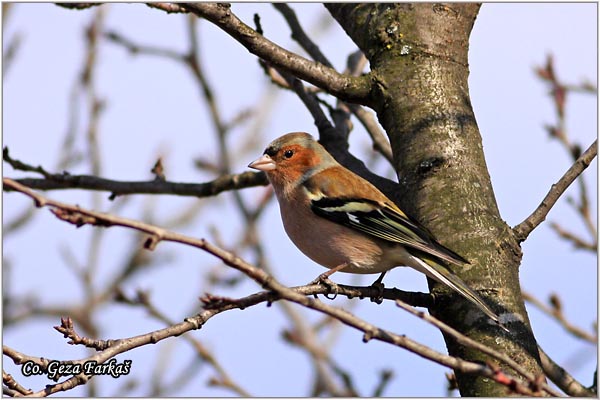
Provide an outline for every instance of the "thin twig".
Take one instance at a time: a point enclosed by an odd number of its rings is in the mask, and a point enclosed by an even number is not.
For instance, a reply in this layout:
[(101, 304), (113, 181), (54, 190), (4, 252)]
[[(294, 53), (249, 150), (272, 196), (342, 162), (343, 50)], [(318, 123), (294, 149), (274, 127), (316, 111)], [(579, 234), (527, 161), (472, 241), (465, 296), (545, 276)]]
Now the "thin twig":
[(122, 46), (133, 55), (141, 54), (157, 56), (175, 60), (178, 61), (182, 61), (185, 57), (185, 55), (170, 49), (162, 48), (150, 45), (141, 45), (137, 44), (115, 31), (108, 30), (103, 33), (103, 37), (108, 40), (108, 41)]
[(392, 380), (394, 376), (394, 374), (392, 370), (387, 370), (387, 369), (380, 372), (380, 379), (371, 397), (376, 398), (383, 397), (383, 394), (385, 390)]
[(307, 35), (301, 25), (293, 9), (287, 3), (273, 3), (273, 7), (277, 9), (284, 17), (292, 32), (292, 38), (316, 61), (328, 67), (333, 69), (333, 66), (326, 56), (322, 53), (317, 45)]
[[(574, 162), (581, 156), (581, 148), (579, 144), (573, 142), (569, 137), (567, 133), (566, 105), (568, 94), (572, 92), (597, 93), (596, 87), (587, 82), (577, 85), (570, 85), (561, 81), (558, 77), (554, 67), (554, 61), (552, 55), (548, 55), (545, 66), (535, 68), (537, 76), (550, 86), (550, 95), (556, 111), (557, 119), (555, 124), (545, 126), (551, 138), (558, 140), (563, 146)], [(570, 198), (568, 202), (582, 219), (591, 239), (587, 241), (576, 236), (570, 233), (564, 234), (559, 228), (558, 224), (554, 224), (553, 228), (562, 237), (573, 242), (577, 247), (587, 249), (597, 253), (597, 230), (595, 221), (591, 216), (587, 186), (584, 179), (578, 179), (579, 193), (579, 201), (576, 202)]]
[[(193, 336), (187, 335), (182, 336), (193, 348), (201, 360), (211, 365), (218, 375), (222, 386), (229, 388), (236, 394), (242, 397), (251, 397), (251, 394), (244, 389), (231, 378), (209, 349)], [(148, 311), (150, 315), (167, 325), (175, 325), (176, 323), (159, 310), (151, 301), (148, 293), (141, 290), (136, 291), (136, 297), (132, 299), (128, 298), (121, 294), (120, 300), (132, 305), (142, 306)]]
[(159, 9), (167, 12), (168, 14), (173, 13), (188, 13), (188, 11), (177, 3), (168, 3), (161, 2), (157, 3), (146, 3), (147, 7)]
[(518, 242), (523, 242), (535, 228), (545, 220), (547, 215), (559, 198), (566, 190), (581, 174), (590, 164), (597, 154), (597, 139), (592, 144), (577, 160), (560, 179), (557, 183), (552, 185), (551, 189), (534, 212), (522, 222), (513, 228), (514, 235)]
[(2, 73), (3, 79), (6, 79), (8, 71), (9, 71), (14, 63), (15, 57), (21, 47), (22, 39), (23, 35), (18, 32), (14, 34), (10, 40), (6, 40), (4, 47), (3, 56), (3, 64)]
[(593, 252), (597, 252), (597, 243), (595, 239), (594, 242), (589, 242), (562, 227), (556, 222), (551, 222), (550, 226), (560, 237), (572, 243), (575, 248), (588, 250)]
[(566, 318), (560, 306), (559, 307), (560, 301), (556, 295), (553, 295), (551, 301), (552, 307), (550, 307), (529, 293), (527, 292), (523, 292), (523, 296), (524, 300), (532, 304), (559, 323), (560, 325), (570, 333), (579, 338), (587, 341), (593, 344), (597, 344), (598, 339), (597, 335), (592, 334), (570, 323)]

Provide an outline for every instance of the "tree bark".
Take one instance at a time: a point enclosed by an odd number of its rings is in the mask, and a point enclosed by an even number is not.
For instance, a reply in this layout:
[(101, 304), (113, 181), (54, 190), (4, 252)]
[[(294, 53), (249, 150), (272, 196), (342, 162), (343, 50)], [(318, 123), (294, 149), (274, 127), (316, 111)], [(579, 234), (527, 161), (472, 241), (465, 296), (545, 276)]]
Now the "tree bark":
[[(468, 89), (468, 39), (479, 9), (479, 4), (454, 3), (446, 5), (426, 3), (416, 4), (329, 4), (324, 5), (368, 58), (377, 86), (370, 101), (390, 139), (403, 198), (400, 206), (424, 224), (442, 243), (470, 260), (471, 265), (453, 270), (483, 297), (502, 318), (509, 321), (510, 335), (490, 324), (458, 295), (430, 280), (429, 284), (437, 303), (429, 310), (433, 315), (473, 338), (506, 353), (536, 375), (542, 373), (536, 341), (532, 333), (520, 288), (518, 272), (522, 252), (510, 228), (500, 217), (483, 153), (482, 142), (470, 101)], [(487, 379), (464, 375), (456, 371), (461, 396), (505, 396), (508, 389)], [(488, 356), (463, 347), (449, 337), (445, 337), (449, 354), (470, 360), (488, 361)], [(501, 366), (514, 373), (509, 367)]]

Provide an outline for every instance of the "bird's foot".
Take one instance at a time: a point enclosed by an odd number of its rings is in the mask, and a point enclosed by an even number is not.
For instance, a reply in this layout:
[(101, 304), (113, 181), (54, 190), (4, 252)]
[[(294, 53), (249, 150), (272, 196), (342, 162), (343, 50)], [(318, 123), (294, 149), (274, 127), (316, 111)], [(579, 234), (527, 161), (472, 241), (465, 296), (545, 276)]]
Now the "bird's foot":
[(371, 302), (376, 302), (374, 303), (381, 304), (383, 301), (383, 294), (385, 287), (385, 286), (382, 281), (386, 273), (387, 272), (383, 272), (378, 278), (371, 286), (371, 287), (376, 288), (378, 292), (377, 295), (373, 296), (370, 298)]
[[(327, 299), (333, 300), (338, 296), (339, 286), (334, 282), (329, 279), (330, 274), (324, 273), (318, 276), (317, 278), (313, 280), (310, 284), (322, 284), (328, 287), (329, 290), (328, 293), (324, 294)], [(333, 297), (328, 296), (333, 293)]]
[(370, 286), (377, 290), (377, 294), (373, 296), (370, 297), (370, 301), (375, 303), (380, 304), (383, 302), (383, 295), (385, 287), (385, 286), (382, 282), (378, 281), (376, 281)]

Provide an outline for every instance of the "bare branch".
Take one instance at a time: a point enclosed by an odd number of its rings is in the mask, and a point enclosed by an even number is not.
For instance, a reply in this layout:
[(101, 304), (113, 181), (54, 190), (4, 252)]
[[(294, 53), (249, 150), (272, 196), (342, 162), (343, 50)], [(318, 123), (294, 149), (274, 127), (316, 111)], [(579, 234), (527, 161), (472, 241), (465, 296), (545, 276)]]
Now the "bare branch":
[(553, 294), (550, 299), (551, 306), (546, 305), (541, 301), (527, 292), (523, 292), (524, 299), (535, 306), (543, 312), (554, 319), (565, 329), (570, 333), (579, 338), (594, 344), (598, 342), (597, 334), (589, 333), (569, 322), (562, 311), (561, 303), (557, 295)]
[(292, 32), (292, 38), (316, 61), (328, 67), (333, 69), (333, 66), (323, 53), (321, 52), (319, 48), (308, 36), (304, 31), (293, 9), (287, 3), (273, 3), (273, 5), (285, 18)]
[[(90, 210), (45, 198), (10, 178), (3, 178), (4, 187), (20, 192), (33, 199), (36, 207), (50, 207), (52, 211), (58, 218), (79, 226), (87, 224), (101, 227), (120, 226), (129, 228), (152, 235), (146, 242), (145, 247), (152, 250), (161, 240), (183, 243), (206, 250), (207, 240), (192, 238), (156, 226), (133, 220)], [(347, 286), (339, 284), (338, 294), (351, 298), (355, 297), (364, 298), (376, 298), (381, 297), (392, 300), (400, 299), (413, 305), (426, 307), (430, 307), (433, 301), (430, 294), (414, 292), (406, 292), (396, 289), (384, 289), (382, 294), (378, 288), (372, 286), (364, 287)], [(324, 285), (308, 285), (305, 294), (310, 295), (327, 293), (331, 289)], [(238, 307), (243, 308), (248, 305), (238, 303)], [(214, 246), (209, 245), (209, 249), (218, 249)], [(261, 301), (267, 301), (270, 299), (266, 298)], [(231, 258), (236, 257), (228, 253)]]
[(14, 393), (10, 393), (11, 397), (16, 397), (20, 395), (25, 396), (29, 395), (33, 393), (33, 391), (25, 388), (21, 385), (9, 374), (3, 371), (3, 384), (10, 390), (14, 391)]
[(147, 3), (147, 6), (165, 11), (169, 14), (172, 13), (187, 13), (188, 11), (184, 8), (179, 5), (179, 3), (167, 3), (162, 2), (158, 3)]
[(559, 236), (568, 241), (572, 243), (575, 248), (588, 250), (593, 252), (597, 252), (597, 241), (589, 242), (575, 234), (561, 227), (558, 223), (552, 222), (550, 226)]
[(184, 61), (185, 55), (170, 49), (166, 49), (154, 46), (137, 44), (115, 31), (110, 30), (103, 32), (103, 37), (114, 43), (122, 46), (133, 55), (139, 54), (143, 54), (164, 57), (179, 61)]
[(230, 9), (230, 5), (221, 3), (177, 3), (181, 6), (198, 16), (208, 20), (222, 29), (239, 42), (253, 54), (267, 61), (276, 67), (311, 83), (346, 101), (362, 104), (368, 104), (371, 87), (370, 76), (355, 77), (342, 74), (320, 63), (308, 60), (273, 43), (241, 21)]
[[(32, 189), (47, 190), (82, 189), (111, 192), (111, 200), (120, 195), (143, 194), (169, 194), (181, 196), (206, 197), (213, 196), (225, 191), (267, 185), (268, 182), (264, 173), (257, 173), (249, 171), (239, 174), (224, 175), (212, 181), (198, 184), (156, 180), (148, 181), (116, 181), (89, 175), (50, 174), (47, 179), (29, 178), (13, 179), (17, 182)], [(4, 191), (11, 191), (11, 187), (4, 187)]]
[(21, 46), (23, 35), (19, 33), (15, 33), (11, 39), (8, 43), (4, 45), (5, 50), (3, 52), (3, 67), (2, 72), (3, 78), (6, 78), (7, 73), (12, 65), (16, 55)]
[[(570, 85), (563, 82), (559, 79), (555, 71), (554, 60), (551, 54), (547, 56), (546, 64), (542, 67), (537, 67), (535, 71), (539, 78), (550, 86), (550, 96), (556, 110), (557, 120), (555, 124), (545, 126), (551, 138), (558, 140), (560, 142), (574, 162), (581, 156), (581, 146), (570, 139), (567, 133), (566, 112), (566, 105), (567, 95), (571, 92), (579, 92), (596, 94), (597, 88), (592, 85), (588, 82), (584, 82), (579, 85)], [(555, 229), (560, 236), (572, 242), (576, 247), (590, 250), (597, 253), (597, 230), (595, 222), (591, 215), (589, 204), (589, 199), (587, 185), (584, 179), (578, 179), (579, 193), (579, 202), (568, 198), (569, 203), (579, 215), (584, 223), (589, 233), (590, 239), (587, 241), (561, 229), (557, 224), (553, 224), (552, 228)]]
[(536, 227), (543, 222), (551, 209), (560, 197), (575, 180), (590, 164), (597, 154), (597, 139), (576, 161), (556, 184), (553, 184), (551, 189), (536, 210), (526, 219), (518, 225), (513, 228), (514, 235), (519, 242), (523, 242)]
[(3, 227), (3, 231), (4, 235), (6, 235), (24, 227), (31, 219), (33, 216), (34, 209), (28, 208), (16, 216), (12, 221), (7, 222)]
[(394, 376), (394, 374), (392, 370), (386, 370), (388, 369), (381, 371), (380, 376), (380, 380), (377, 385), (371, 397), (377, 398), (382, 397), (383, 397), (383, 393), (389, 384), (392, 380)]
[[(281, 12), (290, 27), (292, 34), (292, 38), (297, 41), (300, 45), (314, 60), (327, 66), (333, 68), (332, 64), (320, 50), (318, 46), (309, 38), (300, 24), (293, 9), (284, 3), (274, 3), (274, 7)], [(390, 162), (392, 162), (392, 154), (391, 147), (385, 136), (374, 120), (373, 115), (357, 104), (348, 104), (342, 101), (341, 105), (342, 109), (347, 109), (354, 114), (365, 128), (372, 139), (374, 149), (378, 151)], [(356, 76), (355, 72), (358, 67), (364, 64), (365, 56), (359, 51), (360, 57), (349, 57), (348, 62), (348, 69), (351, 76)]]
[(31, 356), (25, 354), (13, 349), (9, 346), (3, 345), (3, 354), (13, 360), (14, 363), (18, 365), (24, 364), (25, 362), (30, 361), (38, 365), (43, 368), (47, 368), (48, 365), (51, 360), (39, 357)]
[[(219, 377), (220, 386), (226, 387), (230, 389), (238, 395), (244, 397), (251, 397), (250, 393), (237, 384), (232, 379), (220, 363), (216, 359), (212, 352), (195, 337), (188, 335), (183, 335), (184, 339), (189, 342), (201, 360), (211, 365), (215, 370)], [(137, 290), (135, 299), (127, 298), (122, 292), (120, 295), (120, 300), (129, 304), (144, 307), (153, 317), (167, 325), (173, 325), (177, 324), (155, 307), (150, 300), (148, 293), (141, 290)]]
[[(468, 337), (434, 317), (424, 312), (420, 312), (399, 300), (396, 300), (396, 304), (401, 308), (418, 317), (428, 322), (441, 330), (447, 334), (455, 338), (457, 342), (464, 346), (470, 347), (493, 357), (509, 366), (528, 380), (530, 384), (529, 390), (533, 390), (531, 386), (539, 385), (542, 390), (551, 395), (560, 397), (560, 394), (555, 391), (544, 383), (539, 384), (539, 378), (534, 376), (524, 368), (517, 362), (513, 360), (508, 356), (493, 349)], [(527, 395), (531, 395), (534, 393), (522, 393)]]
[(64, 8), (76, 10), (83, 10), (102, 5), (104, 3), (96, 3), (76, 2), (66, 2), (62, 3), (54, 3), (57, 5)]
[(565, 370), (557, 364), (538, 346), (542, 367), (548, 378), (553, 382), (568, 395), (576, 397), (597, 397), (597, 394), (584, 386), (573, 377)]

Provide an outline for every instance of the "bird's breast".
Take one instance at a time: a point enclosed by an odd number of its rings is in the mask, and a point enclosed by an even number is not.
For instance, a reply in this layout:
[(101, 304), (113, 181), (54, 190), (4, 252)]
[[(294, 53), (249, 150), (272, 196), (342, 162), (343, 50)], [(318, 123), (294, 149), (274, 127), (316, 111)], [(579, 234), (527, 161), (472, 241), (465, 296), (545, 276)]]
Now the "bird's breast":
[(309, 206), (300, 207), (296, 202), (295, 206), (280, 205), (280, 210), (285, 231), (296, 246), (307, 256), (317, 263), (328, 268), (332, 268), (345, 263), (350, 265), (342, 271), (344, 272), (370, 274), (386, 271), (397, 265), (389, 260), (378, 240), (347, 227), (330, 221), (313, 213)]

